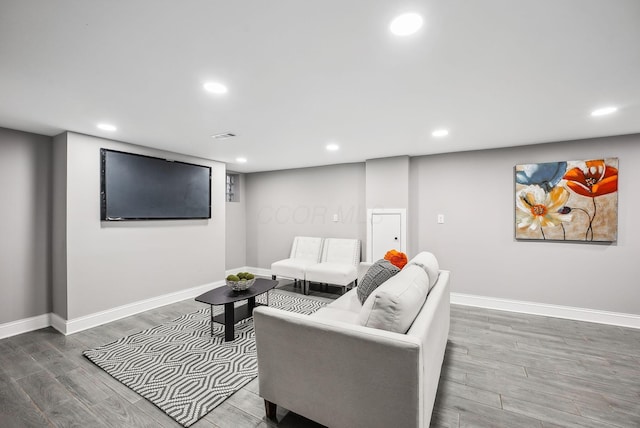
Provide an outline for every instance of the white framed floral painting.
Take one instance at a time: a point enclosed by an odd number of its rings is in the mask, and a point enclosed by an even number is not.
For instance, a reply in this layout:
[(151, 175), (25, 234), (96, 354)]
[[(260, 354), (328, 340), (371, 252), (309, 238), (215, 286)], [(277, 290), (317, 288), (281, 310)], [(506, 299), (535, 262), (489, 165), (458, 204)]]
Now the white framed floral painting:
[(515, 165), (515, 239), (601, 242), (613, 242), (617, 240), (618, 212), (618, 158), (607, 158), (578, 161), (569, 161)]

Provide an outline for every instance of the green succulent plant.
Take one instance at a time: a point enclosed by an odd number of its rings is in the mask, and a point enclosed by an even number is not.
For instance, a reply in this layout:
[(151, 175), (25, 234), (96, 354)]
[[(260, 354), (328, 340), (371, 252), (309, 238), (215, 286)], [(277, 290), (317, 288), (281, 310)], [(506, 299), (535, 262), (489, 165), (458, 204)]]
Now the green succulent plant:
[(251, 280), (255, 278), (255, 277), (256, 276), (251, 273), (247, 272), (239, 272), (236, 274), (232, 274), (226, 277), (227, 282), (228, 281), (236, 281)]

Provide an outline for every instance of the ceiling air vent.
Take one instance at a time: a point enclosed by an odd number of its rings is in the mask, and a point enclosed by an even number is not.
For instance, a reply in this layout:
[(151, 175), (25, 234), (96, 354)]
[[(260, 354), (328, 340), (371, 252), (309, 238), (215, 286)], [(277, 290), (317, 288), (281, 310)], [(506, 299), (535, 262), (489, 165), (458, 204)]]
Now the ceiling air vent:
[(223, 133), (212, 135), (212, 138), (217, 139), (224, 139), (234, 137), (236, 136), (236, 134), (228, 132), (229, 133)]

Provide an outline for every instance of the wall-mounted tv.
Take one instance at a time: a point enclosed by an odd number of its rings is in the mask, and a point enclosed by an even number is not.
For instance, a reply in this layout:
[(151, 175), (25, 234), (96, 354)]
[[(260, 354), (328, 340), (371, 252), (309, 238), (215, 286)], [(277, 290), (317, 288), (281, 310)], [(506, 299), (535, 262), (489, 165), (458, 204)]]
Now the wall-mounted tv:
[(204, 166), (101, 148), (101, 221), (141, 220), (196, 219), (211, 219), (211, 167)]

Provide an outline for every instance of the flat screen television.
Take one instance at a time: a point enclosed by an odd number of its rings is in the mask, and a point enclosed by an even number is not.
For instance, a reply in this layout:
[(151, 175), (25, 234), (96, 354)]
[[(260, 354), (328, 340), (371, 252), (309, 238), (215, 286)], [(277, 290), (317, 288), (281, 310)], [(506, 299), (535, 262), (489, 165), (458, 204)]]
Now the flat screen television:
[(101, 148), (101, 221), (188, 219), (211, 219), (211, 167), (204, 166)]

